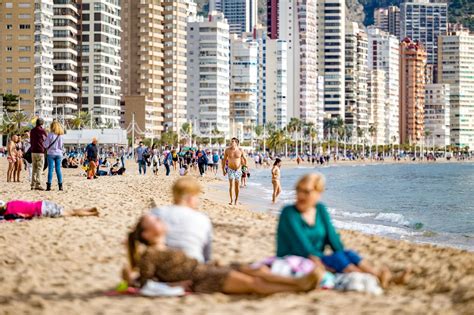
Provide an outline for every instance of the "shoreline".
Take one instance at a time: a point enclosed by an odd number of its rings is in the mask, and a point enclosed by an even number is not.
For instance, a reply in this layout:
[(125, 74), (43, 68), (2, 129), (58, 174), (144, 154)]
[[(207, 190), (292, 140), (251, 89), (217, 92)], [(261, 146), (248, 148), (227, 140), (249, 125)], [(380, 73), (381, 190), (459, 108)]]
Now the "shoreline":
[[(342, 238), (347, 247), (357, 251), (376, 265), (385, 264), (396, 270), (408, 265), (413, 265), (414, 276), (406, 287), (390, 287), (383, 296), (369, 296), (353, 292), (315, 291), (303, 294), (279, 294), (268, 297), (242, 296), (228, 296), (221, 294), (199, 295), (194, 294), (181, 298), (151, 298), (127, 296), (108, 297), (103, 294), (118, 285), (121, 268), (126, 259), (123, 243), (127, 231), (148, 208), (152, 197), (159, 206), (171, 202), (170, 186), (177, 175), (166, 178), (162, 167), (158, 175), (137, 176), (136, 164), (128, 160), (126, 176), (106, 177), (91, 181), (80, 176), (78, 170), (64, 170), (65, 192), (59, 192), (55, 186), (51, 192), (30, 191), (28, 183), (8, 184), (3, 182), (0, 186), (0, 199), (51, 200), (67, 207), (98, 206), (101, 210), (101, 217), (44, 219), (0, 224), (0, 278), (2, 285), (0, 296), (0, 314), (138, 314), (159, 312), (163, 314), (224, 314), (231, 313), (254, 314), (376, 314), (470, 314), (474, 308), (474, 253), (463, 250), (399, 241), (352, 231), (341, 230)], [(214, 225), (213, 257), (222, 263), (258, 261), (274, 254), (276, 217), (267, 213), (252, 212), (245, 205), (229, 206), (223, 180), (206, 177), (197, 179), (205, 188), (202, 196), (200, 209), (209, 215)], [(0, 159), (0, 175), (5, 175), (6, 163)], [(224, 192), (219, 192), (215, 185), (223, 186)]]

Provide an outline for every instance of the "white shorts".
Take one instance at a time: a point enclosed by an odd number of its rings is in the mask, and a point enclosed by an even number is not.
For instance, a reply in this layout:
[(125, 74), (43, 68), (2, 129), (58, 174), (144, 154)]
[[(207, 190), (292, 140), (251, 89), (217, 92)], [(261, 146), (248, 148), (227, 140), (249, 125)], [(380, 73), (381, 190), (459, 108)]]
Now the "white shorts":
[(42, 204), (42, 216), (45, 217), (58, 217), (63, 215), (64, 211), (64, 207), (49, 201), (43, 201)]

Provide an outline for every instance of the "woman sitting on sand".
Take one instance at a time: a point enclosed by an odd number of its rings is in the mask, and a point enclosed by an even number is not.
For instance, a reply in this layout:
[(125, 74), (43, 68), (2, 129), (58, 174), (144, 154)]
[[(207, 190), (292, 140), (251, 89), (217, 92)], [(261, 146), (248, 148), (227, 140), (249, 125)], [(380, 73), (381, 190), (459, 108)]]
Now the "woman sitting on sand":
[[(253, 269), (249, 267), (235, 268), (199, 263), (196, 259), (187, 257), (183, 251), (168, 248), (165, 243), (166, 233), (166, 227), (163, 221), (152, 215), (145, 215), (140, 218), (136, 226), (128, 237), (128, 246), (129, 258), (132, 268), (138, 268), (140, 285), (143, 286), (147, 280), (154, 280), (184, 286), (189, 286), (193, 292), (206, 293), (220, 292), (230, 294), (248, 294), (252, 293), (263, 294), (271, 294), (281, 292), (299, 292), (313, 290), (318, 284), (322, 275), (322, 269), (316, 268), (312, 273), (300, 278), (290, 278), (273, 275), (266, 269)], [(146, 247), (143, 254), (139, 256), (137, 247), (140, 243)]]
[[(323, 266), (330, 271), (340, 273), (360, 272), (372, 274), (378, 278), (385, 289), (391, 281), (399, 284), (405, 282), (408, 277), (408, 272), (403, 272), (394, 279), (387, 267), (378, 270), (352, 250), (345, 249), (331, 221), (330, 216), (324, 204), (319, 202), (325, 187), (325, 180), (322, 174), (308, 174), (301, 178), (296, 185), (296, 204), (287, 206), (281, 211), (277, 232), (277, 256), (282, 257), (289, 255), (293, 255), (310, 258), (319, 266)], [(330, 255), (325, 255), (324, 250), (328, 244), (334, 252)]]
[(65, 210), (64, 207), (49, 201), (37, 201), (33, 202), (21, 200), (13, 200), (8, 202), (0, 201), (0, 216), (7, 220), (24, 219), (31, 219), (35, 217), (49, 217), (72, 216), (98, 216), (99, 213), (97, 208), (89, 208), (69, 210)]

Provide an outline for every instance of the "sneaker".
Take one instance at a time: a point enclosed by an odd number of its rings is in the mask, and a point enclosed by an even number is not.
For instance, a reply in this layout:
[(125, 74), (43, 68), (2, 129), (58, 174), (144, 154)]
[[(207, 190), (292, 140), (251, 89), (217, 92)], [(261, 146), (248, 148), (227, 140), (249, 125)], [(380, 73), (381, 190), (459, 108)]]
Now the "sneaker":
[(141, 288), (140, 293), (142, 295), (151, 297), (154, 296), (181, 296), (185, 295), (185, 290), (181, 287), (172, 287), (164, 283), (156, 282), (157, 281), (148, 280), (143, 288)]

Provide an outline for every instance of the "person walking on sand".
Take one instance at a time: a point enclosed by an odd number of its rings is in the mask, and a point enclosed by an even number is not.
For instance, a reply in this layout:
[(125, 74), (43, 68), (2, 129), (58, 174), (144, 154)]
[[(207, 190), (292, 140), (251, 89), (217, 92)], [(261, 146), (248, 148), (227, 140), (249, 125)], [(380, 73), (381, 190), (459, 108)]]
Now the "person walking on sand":
[(87, 177), (88, 179), (92, 179), (97, 178), (96, 174), (98, 165), (98, 156), (97, 139), (93, 138), (91, 143), (86, 147), (86, 159), (89, 163), (89, 167)]
[(63, 181), (61, 168), (62, 164), (63, 154), (63, 137), (64, 131), (62, 127), (58, 121), (52, 121), (50, 128), (50, 132), (47, 137), (45, 141), (45, 145), (48, 149), (47, 150), (48, 176), (46, 186), (46, 191), (51, 191), (51, 187), (53, 175), (54, 170), (57, 176), (59, 192), (63, 190)]
[(277, 199), (281, 192), (280, 174), (281, 160), (282, 159), (276, 158), (271, 171), (272, 175), (273, 194), (272, 197), (272, 203), (276, 203)]
[[(242, 174), (242, 164), (246, 166), (247, 161), (242, 150), (239, 147), (239, 140), (236, 138), (232, 138), (230, 147), (226, 148), (222, 162), (222, 167), (224, 176), (228, 175), (229, 183), (229, 189), (230, 201), (229, 205), (232, 205), (233, 201), (236, 206), (238, 200), (240, 185)], [(234, 186), (235, 192), (235, 198), (233, 198), (232, 187)]]
[(147, 162), (146, 161), (146, 157), (148, 153), (148, 150), (144, 145), (142, 141), (141, 140), (138, 147), (136, 150), (136, 162), (138, 163), (139, 173), (141, 175), (143, 170), (143, 175), (146, 175), (146, 166)]
[(45, 154), (44, 154), (46, 150), (44, 144), (45, 140), (47, 136), (46, 132), (43, 127), (45, 121), (41, 118), (37, 118), (36, 122), (36, 126), (31, 130), (30, 137), (31, 148), (32, 162), (32, 171), (31, 190), (45, 190), (41, 185), (42, 180), (41, 179), (45, 161)]

